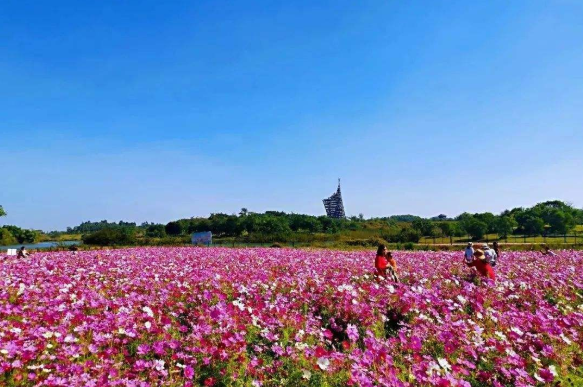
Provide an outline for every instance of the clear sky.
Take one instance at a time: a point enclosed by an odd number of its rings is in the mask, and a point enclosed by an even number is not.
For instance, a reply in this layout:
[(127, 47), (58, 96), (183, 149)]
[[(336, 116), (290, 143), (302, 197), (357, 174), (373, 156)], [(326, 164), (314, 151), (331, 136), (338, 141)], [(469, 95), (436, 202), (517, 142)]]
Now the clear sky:
[(212, 212), (236, 213), (244, 206), (251, 211), (279, 210), (318, 215), (325, 213), (321, 200), (333, 193), (340, 176), (347, 214), (371, 216), (410, 213), (426, 216), (500, 210), (556, 198), (583, 207), (583, 2), (578, 0), (454, 1), (313, 1), (40, 1), (0, 1), (0, 149), (1, 161), (0, 203), (8, 214), (0, 223), (47, 230), (63, 229), (86, 220), (167, 221), (192, 216), (207, 216)]

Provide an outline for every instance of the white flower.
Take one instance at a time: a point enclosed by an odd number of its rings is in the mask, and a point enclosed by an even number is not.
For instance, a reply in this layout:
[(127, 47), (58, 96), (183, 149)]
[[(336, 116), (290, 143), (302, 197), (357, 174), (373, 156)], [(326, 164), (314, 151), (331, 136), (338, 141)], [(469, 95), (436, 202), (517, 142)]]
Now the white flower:
[(298, 349), (301, 350), (303, 350), (308, 347), (308, 345), (304, 343), (300, 342), (296, 342), (294, 346)]
[(312, 374), (311, 373), (309, 370), (302, 370), (302, 378), (308, 380), (310, 379)]
[(465, 304), (467, 301), (462, 295), (458, 295), (457, 298), (460, 302), (461, 304)]
[(553, 375), (553, 376), (557, 377), (558, 375), (558, 373), (557, 373), (555, 365), (551, 365), (547, 368), (549, 368), (549, 370)]
[(317, 364), (321, 370), (327, 370), (330, 364), (330, 362), (327, 358), (319, 357), (317, 361)]
[(443, 358), (439, 358), (437, 359), (440, 366), (447, 372), (451, 371), (451, 367), (447, 360)]
[(153, 366), (154, 364), (154, 368), (158, 371), (162, 371), (164, 370), (164, 366), (165, 364), (164, 360), (155, 360)]
[(42, 336), (47, 339), (51, 338), (52, 336), (53, 338), (53, 333), (49, 331), (48, 331), (44, 333), (43, 332)]
[(434, 363), (432, 363), (430, 367), (427, 369), (426, 373), (428, 376), (432, 376), (434, 372), (440, 372), (440, 369), (438, 365)]
[(147, 306), (146, 306), (142, 308), (142, 312), (143, 310), (149, 317), (153, 318), (154, 316), (153, 311)]
[(145, 325), (146, 329), (150, 330), (149, 329), (151, 328), (151, 323), (150, 321), (146, 321), (144, 325)]
[(18, 292), (17, 293), (18, 297), (19, 296), (23, 294), (26, 287), (25, 284), (21, 283), (20, 283)]
[(71, 335), (67, 335), (64, 340), (67, 343), (77, 342), (79, 340), (75, 338), (75, 337)]
[(525, 333), (520, 330), (520, 329), (515, 327), (511, 327), (511, 329), (510, 330), (515, 333), (519, 335), (520, 336), (521, 336)]
[(562, 332), (560, 336), (561, 338), (567, 345), (571, 345), (572, 341), (568, 338), (567, 338)]
[(504, 335), (505, 334), (499, 331), (495, 331), (495, 335), (502, 340), (506, 340), (508, 338)]

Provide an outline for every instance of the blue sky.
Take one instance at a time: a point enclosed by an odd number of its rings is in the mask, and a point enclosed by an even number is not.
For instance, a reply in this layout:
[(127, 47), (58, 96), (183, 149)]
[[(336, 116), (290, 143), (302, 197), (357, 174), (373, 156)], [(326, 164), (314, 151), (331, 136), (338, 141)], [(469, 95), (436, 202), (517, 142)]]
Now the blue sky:
[(583, 207), (583, 48), (583, 3), (577, 0), (535, 1), (252, 1), (139, 1), (62, 2), (9, 0), (0, 3), (0, 141), (3, 167), (0, 200), (8, 214), (1, 223), (48, 230), (61, 229), (89, 220), (167, 221), (219, 212), (279, 210), (317, 215), (325, 213), (321, 200), (333, 192), (340, 176), (348, 215), (378, 216), (411, 213), (427, 216), (501, 210), (557, 198)]

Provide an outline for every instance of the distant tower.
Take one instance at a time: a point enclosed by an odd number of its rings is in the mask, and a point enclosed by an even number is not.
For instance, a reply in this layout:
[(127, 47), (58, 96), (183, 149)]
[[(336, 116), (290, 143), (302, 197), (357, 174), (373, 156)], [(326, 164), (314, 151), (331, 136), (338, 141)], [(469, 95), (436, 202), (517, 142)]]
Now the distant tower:
[(341, 194), (340, 183), (340, 179), (338, 179), (338, 187), (336, 192), (328, 198), (323, 200), (324, 206), (328, 217), (338, 219), (345, 218), (345, 213)]

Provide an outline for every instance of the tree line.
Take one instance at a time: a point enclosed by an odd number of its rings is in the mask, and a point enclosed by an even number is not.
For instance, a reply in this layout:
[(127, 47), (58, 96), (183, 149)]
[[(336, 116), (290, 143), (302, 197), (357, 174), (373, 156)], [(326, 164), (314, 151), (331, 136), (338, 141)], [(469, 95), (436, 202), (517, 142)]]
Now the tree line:
[[(147, 238), (160, 238), (184, 236), (197, 232), (211, 231), (215, 238), (241, 238), (247, 241), (291, 241), (302, 235), (321, 235), (356, 234), (360, 231), (375, 233), (387, 242), (417, 242), (423, 237), (468, 237), (478, 241), (488, 234), (495, 234), (502, 239), (512, 235), (561, 235), (571, 232), (577, 224), (583, 224), (583, 211), (561, 201), (547, 201), (528, 208), (515, 208), (496, 215), (492, 213), (464, 213), (454, 218), (450, 218), (443, 214), (430, 218), (423, 218), (412, 215), (399, 215), (366, 219), (362, 214), (344, 219), (332, 219), (325, 216), (314, 216), (302, 214), (289, 214), (281, 211), (251, 212), (244, 208), (237, 214), (214, 213), (207, 217), (196, 217), (172, 221), (166, 224), (144, 223), (138, 226), (134, 223), (124, 222), (85, 222), (71, 230), (79, 231), (88, 230), (105, 230), (102, 235), (116, 236), (126, 242), (131, 240), (136, 233), (141, 233)], [(85, 237), (87, 243), (100, 234)]]
[[(388, 242), (417, 242), (423, 237), (468, 237), (478, 241), (488, 234), (496, 234), (501, 240), (511, 235), (562, 235), (572, 232), (577, 224), (583, 224), (583, 210), (561, 201), (556, 200), (540, 203), (528, 208), (521, 207), (503, 211), (497, 215), (488, 212), (471, 214), (466, 212), (453, 218), (443, 214), (428, 219), (413, 215), (398, 215), (365, 219), (362, 214), (342, 219), (332, 219), (325, 216), (317, 216), (271, 211), (260, 213), (251, 212), (244, 208), (237, 214), (214, 213), (207, 217), (196, 217), (176, 220), (163, 224), (145, 222), (139, 225), (134, 222), (109, 222), (105, 220), (96, 222), (86, 221), (77, 226), (67, 228), (66, 234), (82, 234), (85, 243), (102, 245), (115, 244), (135, 244), (146, 239), (158, 239), (184, 237), (195, 232), (211, 231), (215, 238), (236, 238), (250, 242), (259, 241), (291, 241), (301, 239), (309, 241), (311, 237), (317, 236), (322, 240), (340, 235), (357, 238), (363, 235), (375, 235)], [(14, 226), (2, 226), (0, 230), (0, 245), (33, 242), (38, 239), (39, 233), (33, 230), (24, 230)], [(55, 237), (65, 232), (50, 232), (48, 236)], [(4, 209), (0, 206), (0, 216), (5, 215)]]

